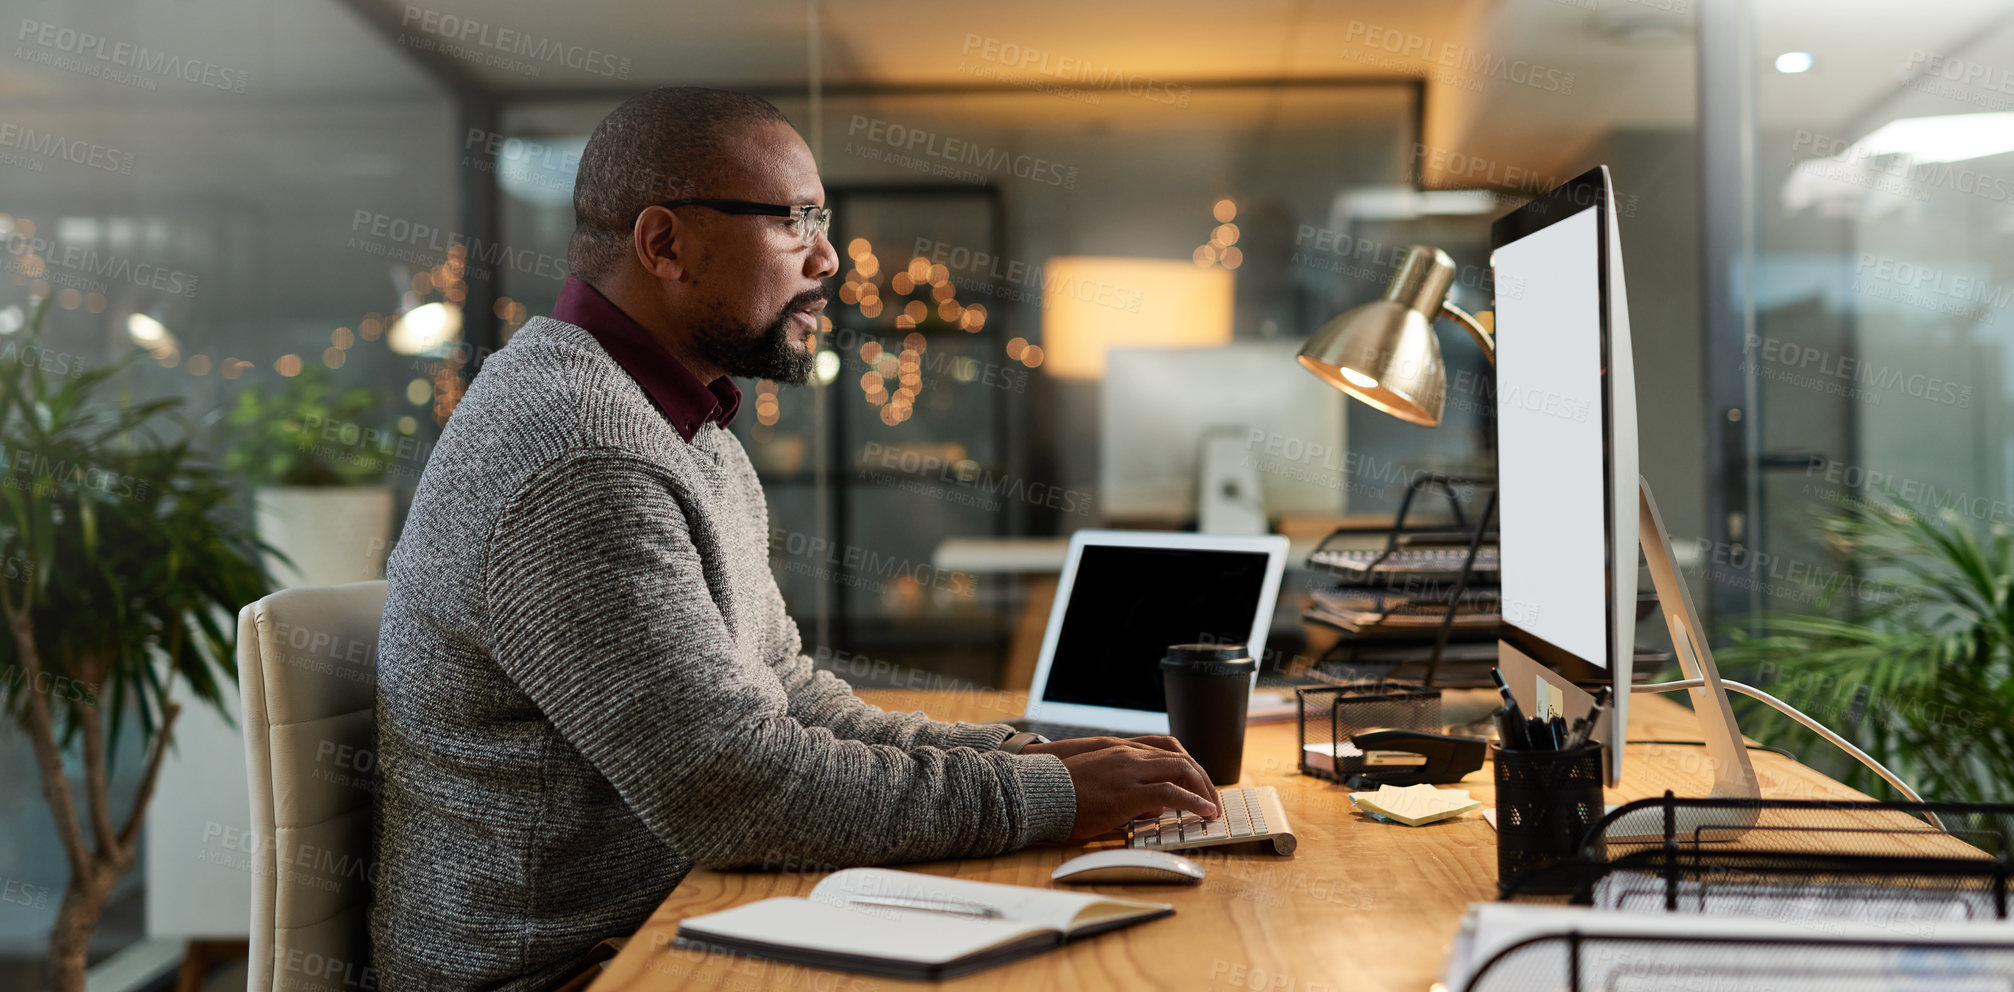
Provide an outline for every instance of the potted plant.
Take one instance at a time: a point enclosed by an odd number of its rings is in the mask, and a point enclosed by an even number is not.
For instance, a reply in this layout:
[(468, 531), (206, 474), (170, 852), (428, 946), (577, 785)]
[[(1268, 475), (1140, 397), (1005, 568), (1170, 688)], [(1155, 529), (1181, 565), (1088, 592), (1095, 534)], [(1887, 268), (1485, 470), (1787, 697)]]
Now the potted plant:
[[(1754, 631), (1734, 631), (1732, 647), (1718, 653), (1730, 676), (1752, 681), (1848, 737), (1911, 784), (1929, 801), (2014, 802), (2014, 534), (1998, 524), (1980, 531), (1949, 509), (1928, 515), (1891, 500), (1871, 499), (1821, 518), (1829, 544), (1840, 553), (1852, 552), (1867, 579), (1854, 582), (1845, 615), (1766, 613), (1749, 618)], [(1765, 743), (1809, 742), (1808, 732), (1772, 709), (1749, 705), (1739, 716), (1745, 733)], [(1841, 768), (1841, 780), (1871, 794), (1901, 798), (1858, 762)]]
[(379, 394), (367, 388), (341, 388), (326, 370), (310, 365), (272, 390), (247, 389), (239, 393), (226, 419), (229, 431), (224, 467), (253, 485), (256, 526), (260, 540), (283, 553), (287, 562), (269, 561), (269, 568), (288, 585), (331, 585), (380, 577), (391, 532), (394, 499), (387, 478), (395, 467), (414, 462), (415, 443), (385, 424)]
[[(70, 873), (50, 938), (51, 985), (62, 992), (84, 990), (88, 941), (116, 883), (133, 865), (141, 827), (181, 708), (177, 693), (217, 706), (221, 688), (235, 685), (234, 636), (228, 617), (268, 591), (257, 542), (232, 513), (232, 488), (201, 457), (188, 435), (169, 441), (160, 435), (179, 398), (124, 405), (100, 394), (138, 352), (119, 363), (66, 376), (47, 376), (24, 361), (0, 367), (0, 444), (4, 444), (5, 476), (0, 478), (0, 605), (9, 633), (0, 646), (0, 700), (29, 738)], [(129, 710), (136, 715), (147, 755), (131, 810), (121, 824), (112, 819), (108, 764)], [(44, 298), (29, 324), (28, 341), (36, 343), (48, 304)], [(66, 773), (65, 751), (80, 756), (81, 784)]]

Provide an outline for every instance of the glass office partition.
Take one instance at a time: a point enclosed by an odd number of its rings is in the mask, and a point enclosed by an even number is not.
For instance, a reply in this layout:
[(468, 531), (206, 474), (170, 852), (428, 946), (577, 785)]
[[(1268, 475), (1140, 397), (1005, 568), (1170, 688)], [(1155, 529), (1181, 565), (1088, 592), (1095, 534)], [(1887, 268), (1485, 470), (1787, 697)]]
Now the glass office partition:
[(1759, 570), (1756, 606), (1797, 611), (1842, 610), (1883, 590), (1842, 560), (1825, 538), (1823, 519), (1872, 498), (1926, 510), (1952, 509), (1977, 526), (2012, 523), (2008, 409), (2010, 299), (2014, 299), (2014, 98), (1996, 83), (2014, 64), (2014, 29), (2008, 4), (1938, 4), (1940, 17), (1909, 15), (1877, 5), (1856, 5), (1856, 16), (1881, 19), (1888, 29), (1857, 33), (1853, 43), (1814, 31), (1799, 4), (1762, 0), (1755, 4), (1753, 323), (1737, 369), (1752, 385), (1759, 521), (1751, 546), (1779, 563)]

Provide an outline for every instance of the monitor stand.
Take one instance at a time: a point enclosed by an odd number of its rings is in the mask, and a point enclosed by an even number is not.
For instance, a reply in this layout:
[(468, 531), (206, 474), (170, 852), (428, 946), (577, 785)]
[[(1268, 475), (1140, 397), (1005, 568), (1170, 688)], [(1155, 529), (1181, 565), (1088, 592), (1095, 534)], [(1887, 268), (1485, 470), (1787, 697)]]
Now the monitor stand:
[[(1707, 799), (1760, 799), (1759, 783), (1710, 650), (1708, 639), (1675, 561), (1667, 534), (1647, 481), (1639, 478), (1639, 540), (1684, 679), (1619, 687), (1615, 691), (1654, 692), (1688, 691), (1702, 730), (1713, 781)], [(1692, 843), (1734, 840), (1747, 832), (1758, 819), (1759, 809), (1681, 809), (1670, 827), (1676, 840)], [(1637, 810), (1607, 825), (1601, 839), (1613, 843), (1656, 843), (1664, 841), (1667, 826), (1663, 809)], [(1614, 729), (1611, 745), (1623, 747), (1627, 727)]]
[(1262, 488), (1247, 439), (1253, 433), (1245, 428), (1219, 427), (1205, 431), (1198, 444), (1198, 531), (1205, 534), (1262, 535), (1269, 533)]
[(1659, 607), (1666, 623), (1684, 678), (1673, 682), (1640, 684), (1629, 688), (1635, 692), (1669, 692), (1683, 689), (1690, 693), (1693, 711), (1699, 716), (1714, 780), (1708, 798), (1760, 799), (1759, 785), (1710, 648), (1708, 639), (1674, 559), (1669, 539), (1647, 481), (1640, 478), (1639, 541), (1650, 572)]
[[(1759, 783), (1728, 701), (1729, 690), (1765, 702), (1848, 753), (1876, 773), (1913, 803), (1923, 799), (1901, 778), (1836, 733), (1767, 692), (1721, 678), (1687, 588), (1677, 570), (1667, 534), (1646, 480), (1640, 479), (1639, 539), (1684, 678), (1673, 681), (1633, 685), (1631, 692), (1689, 692), (1702, 729), (1714, 780), (1707, 799), (1760, 799)], [(1697, 841), (1734, 840), (1754, 824), (1759, 812), (1756, 808), (1682, 811), (1677, 832), (1694, 835)], [(1640, 815), (1635, 813), (1607, 829), (1608, 839), (1628, 841), (1663, 837), (1662, 813), (1647, 809)], [(1943, 825), (1933, 811), (1924, 811), (1925, 819), (1942, 830)]]

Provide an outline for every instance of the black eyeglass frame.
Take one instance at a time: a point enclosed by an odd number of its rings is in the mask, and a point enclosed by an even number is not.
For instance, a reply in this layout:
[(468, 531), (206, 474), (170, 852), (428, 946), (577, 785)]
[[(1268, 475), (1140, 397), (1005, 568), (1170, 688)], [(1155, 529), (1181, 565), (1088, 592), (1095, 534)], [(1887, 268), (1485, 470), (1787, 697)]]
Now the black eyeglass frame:
[(797, 233), (805, 245), (814, 245), (817, 237), (829, 234), (832, 208), (810, 205), (793, 206), (723, 198), (680, 198), (656, 204), (669, 210), (684, 206), (699, 206), (729, 214), (772, 216), (790, 218)]

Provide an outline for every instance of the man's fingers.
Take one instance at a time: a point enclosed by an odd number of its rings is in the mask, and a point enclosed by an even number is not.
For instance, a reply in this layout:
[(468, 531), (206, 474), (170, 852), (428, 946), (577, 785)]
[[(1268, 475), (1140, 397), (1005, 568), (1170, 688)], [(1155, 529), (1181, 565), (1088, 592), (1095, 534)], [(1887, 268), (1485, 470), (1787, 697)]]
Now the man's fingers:
[(1208, 775), (1174, 736), (1150, 735), (1130, 739), (1130, 743), (1179, 755), (1190, 761), (1201, 780), (1201, 793), (1215, 803), (1219, 798), (1217, 790), (1208, 780)]
[(1216, 819), (1219, 815), (1220, 811), (1216, 804), (1190, 791), (1172, 783), (1160, 783), (1147, 787), (1148, 794), (1163, 807), (1195, 813), (1207, 819)]
[(1196, 795), (1206, 797), (1213, 803), (1217, 802), (1218, 795), (1207, 774), (1195, 760), (1189, 756), (1170, 752), (1156, 752), (1143, 759), (1152, 771), (1153, 780), (1169, 782), (1190, 790)]
[(1132, 738), (1130, 740), (1138, 744), (1172, 752), (1187, 754), (1186, 750), (1174, 736), (1152, 735)]

